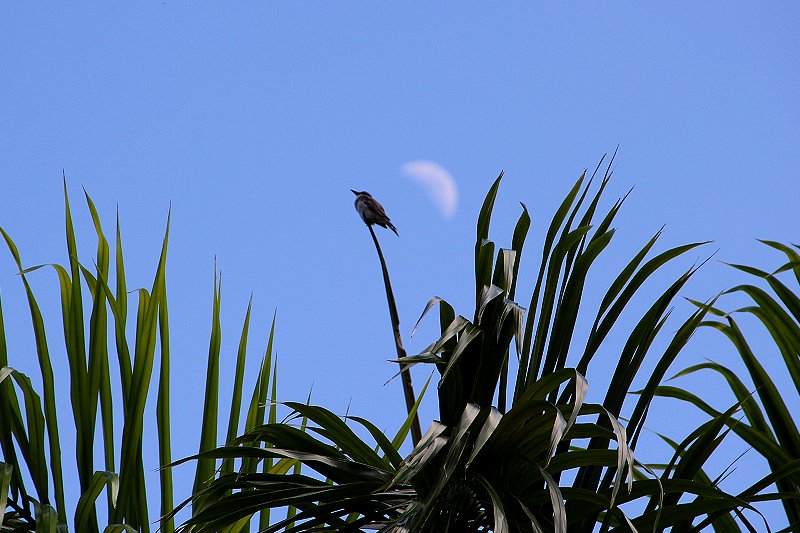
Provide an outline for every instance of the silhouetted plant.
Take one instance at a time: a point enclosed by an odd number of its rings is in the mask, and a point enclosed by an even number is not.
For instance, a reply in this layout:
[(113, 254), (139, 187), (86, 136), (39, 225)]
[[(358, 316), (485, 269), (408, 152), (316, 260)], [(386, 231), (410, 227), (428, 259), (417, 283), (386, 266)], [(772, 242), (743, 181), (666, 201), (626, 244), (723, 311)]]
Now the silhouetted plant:
[[(800, 438), (782, 394), (759, 363), (734, 317), (738, 312), (755, 315), (769, 331), (796, 386), (800, 381), (796, 354), (800, 352), (800, 294), (777, 279), (779, 273), (792, 271), (800, 283), (800, 257), (794, 247), (767, 241), (790, 260), (771, 275), (751, 267), (735, 266), (766, 281), (769, 291), (747, 284), (730, 290), (750, 296), (754, 304), (730, 314), (719, 310), (715, 300), (703, 303), (670, 334), (664, 328), (672, 303), (697, 267), (679, 272), (632, 322), (619, 318), (643, 307), (637, 292), (652, 275), (702, 242), (683, 245), (652, 255), (660, 230), (610, 280), (598, 307), (590, 310), (584, 293), (589, 270), (614, 237), (612, 224), (625, 198), (597, 215), (611, 173), (609, 164), (598, 186), (581, 175), (555, 213), (544, 238), (541, 260), (527, 309), (516, 302), (522, 253), (531, 221), (524, 204), (508, 248), (499, 250), (489, 238), (490, 221), (502, 175), (492, 184), (478, 217), (475, 251), (475, 308), (468, 320), (440, 297), (431, 298), (422, 314), (438, 309), (441, 336), (419, 354), (396, 359), (402, 367), (425, 364), (436, 368), (439, 415), (408, 456), (400, 456), (425, 388), (397, 433), (388, 437), (368, 420), (355, 416), (342, 417), (311, 403), (277, 402), (272, 342), (275, 323), (248, 406), (241, 406), (250, 314), (249, 305), (241, 333), (225, 442), (219, 443), (220, 281), (215, 277), (204, 410), (198, 454), (170, 465), (197, 461), (193, 492), (174, 510), (171, 468), (160, 469), (161, 531), (248, 531), (256, 513), (260, 531), (361, 530), (432, 532), (447, 531), (570, 531), (687, 530), (711, 525), (718, 531), (756, 530), (742, 510), (756, 510), (760, 501), (781, 500), (791, 525), (799, 521)], [(66, 206), (68, 266), (51, 265), (58, 275), (69, 379), (56, 379), (53, 373), (44, 319), (27, 278), (42, 266), (25, 268), (12, 238), (2, 231), (25, 288), (43, 381), (41, 397), (27, 376), (11, 368), (0, 306), (0, 531), (66, 531), (70, 513), (65, 505), (56, 396), (69, 390), (75, 427), (80, 498), (72, 516), (75, 532), (150, 531), (142, 458), (144, 407), (154, 369), (158, 368), (157, 416), (159, 463), (170, 464), (169, 374), (169, 330), (165, 279), (167, 231), (151, 290), (135, 290), (138, 304), (133, 339), (127, 337), (128, 292), (118, 222), (114, 263), (96, 211), (86, 195), (98, 242), (93, 270), (79, 263), (68, 200)], [(738, 375), (714, 362), (687, 368), (683, 373), (712, 370), (726, 378), (737, 402), (722, 413), (686, 390), (661, 384), (692, 334), (701, 326), (716, 328), (729, 338), (744, 362), (753, 383), (749, 389)], [(635, 455), (650, 403), (657, 396), (672, 396), (694, 403), (711, 417), (697, 427), (688, 427), (671, 458), (645, 465)], [(703, 469), (729, 433), (735, 433), (767, 459), (773, 470), (736, 495), (726, 494)], [(591, 364), (611, 355), (615, 370), (600, 404), (586, 402)], [(124, 403), (121, 446), (117, 448), (111, 399), (118, 394)], [(107, 344), (111, 325), (121, 383), (111, 385)], [(585, 338), (575, 330), (579, 311), (595, 315)], [(102, 469), (97, 468), (92, 444), (99, 430), (103, 447)], [(606, 350), (611, 331), (626, 338), (621, 351)], [(175, 530), (174, 515), (191, 504), (192, 517)], [(105, 488), (108, 514), (100, 518), (94, 504)], [(276, 412), (281, 404), (292, 413), (279, 423)], [(637, 376), (647, 382), (635, 395), (631, 389)], [(654, 371), (642, 375), (641, 365), (649, 356)]]
[[(392, 441), (368, 421), (355, 417), (342, 418), (319, 406), (285, 403), (309, 424), (305, 432), (288, 422), (258, 426), (225, 447), (183, 460), (230, 457), (277, 459), (275, 470), (261, 474), (226, 474), (218, 476), (201, 496), (204, 505), (179, 531), (220, 531), (262, 508), (296, 507), (299, 512), (261, 531), (362, 530), (430, 532), (451, 531), (576, 531), (681, 528), (695, 520), (710, 521), (723, 530), (738, 529), (733, 515), (752, 528), (740, 510), (770, 497), (747, 492), (732, 496), (720, 490), (702, 470), (739, 405), (696, 428), (688, 428), (688, 435), (661, 476), (633, 456), (649, 407), (669, 367), (712, 308), (713, 302), (699, 306), (666, 341), (666, 348), (654, 354), (654, 340), (661, 335), (673, 301), (697, 267), (688, 268), (668, 284), (627, 331), (627, 341), (613, 359), (616, 367), (601, 404), (586, 403), (588, 365), (600, 356), (610, 331), (626, 327), (618, 321), (646, 280), (672, 260), (704, 243), (681, 245), (648, 258), (660, 234), (660, 230), (628, 261), (607, 287), (587, 338), (578, 337), (575, 327), (590, 267), (613, 239), (612, 223), (624, 200), (620, 199), (596, 221), (600, 200), (610, 177), (610, 163), (596, 191), (582, 175), (555, 213), (545, 237), (540, 266), (527, 310), (515, 302), (520, 261), (531, 219), (524, 205), (508, 249), (498, 249), (488, 237), (491, 216), (502, 174), (491, 187), (479, 215), (475, 249), (476, 307), (469, 320), (439, 297), (430, 299), (422, 316), (437, 306), (442, 335), (421, 353), (396, 360), (402, 365), (432, 364), (438, 370), (439, 421), (434, 422), (407, 458), (400, 457), (398, 439)], [(655, 367), (644, 388), (632, 397), (631, 388), (645, 357), (655, 358)], [(620, 505), (639, 500), (644, 504), (627, 517)], [(303, 473), (276, 466), (294, 460), (303, 464)], [(348, 426), (349, 421), (372, 438), (366, 441)], [(627, 403), (628, 421), (624, 426), (619, 419)], [(774, 474), (758, 481), (768, 485)]]
[[(111, 287), (109, 247), (96, 209), (87, 193), (86, 200), (98, 239), (93, 271), (80, 264), (65, 181), (64, 187), (68, 267), (55, 264), (25, 268), (12, 237), (0, 229), (25, 287), (43, 385), (43, 395), (37, 394), (28, 376), (10, 367), (2, 310), (0, 305), (0, 490), (0, 531), (67, 532), (70, 517), (77, 533), (99, 531), (99, 524), (104, 524), (103, 532), (128, 531), (150, 532), (142, 453), (144, 414), (154, 368), (159, 372), (156, 405), (157, 446), (161, 466), (171, 462), (169, 388), (170, 363), (168, 310), (165, 278), (169, 220), (151, 290), (134, 290), (138, 300), (133, 339), (128, 339), (128, 291), (123, 258), (121, 232), (117, 221), (114, 264), (115, 284)], [(59, 281), (64, 338), (70, 373), (67, 379), (54, 376), (44, 318), (27, 278), (42, 267), (53, 267)], [(220, 289), (215, 275), (212, 330), (200, 452), (216, 448), (218, 369), (220, 342)], [(74, 464), (78, 474), (80, 496), (72, 517), (65, 504), (59, 424), (55, 402), (69, 393), (75, 427), (77, 457)], [(264, 418), (271, 378), (274, 399), (274, 379), (270, 341), (248, 410), (244, 430), (275, 420), (273, 406), (268, 421)], [(245, 353), (250, 313), (249, 306), (240, 344), (228, 432), (232, 437), (240, 432), (239, 418)], [(170, 469), (160, 470), (161, 533), (174, 532), (172, 474)], [(110, 356), (108, 350), (109, 325), (113, 334), (120, 381), (113, 385), (109, 373)], [(198, 461), (196, 489), (202, 489), (215, 472), (214, 462)], [(123, 421), (114, 421), (112, 400), (115, 387), (123, 405)], [(104, 489), (107, 495), (107, 515), (99, 520), (94, 504)], [(102, 468), (98, 469), (94, 455), (95, 433), (100, 430), (103, 451)], [(255, 472), (257, 468), (270, 467), (268, 463), (243, 465), (239, 469)], [(231, 462), (223, 464), (223, 471), (231, 469)]]

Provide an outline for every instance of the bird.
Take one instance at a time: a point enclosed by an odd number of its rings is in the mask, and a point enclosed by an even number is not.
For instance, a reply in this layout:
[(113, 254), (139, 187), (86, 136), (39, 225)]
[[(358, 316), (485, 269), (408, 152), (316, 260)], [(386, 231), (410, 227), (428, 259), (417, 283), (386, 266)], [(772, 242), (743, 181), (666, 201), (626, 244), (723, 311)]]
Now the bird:
[(391, 229), (398, 237), (399, 235), (396, 228), (392, 223), (386, 214), (384, 209), (367, 191), (358, 191), (350, 189), (357, 197), (355, 201), (355, 207), (361, 218), (368, 226), (376, 224), (384, 228)]

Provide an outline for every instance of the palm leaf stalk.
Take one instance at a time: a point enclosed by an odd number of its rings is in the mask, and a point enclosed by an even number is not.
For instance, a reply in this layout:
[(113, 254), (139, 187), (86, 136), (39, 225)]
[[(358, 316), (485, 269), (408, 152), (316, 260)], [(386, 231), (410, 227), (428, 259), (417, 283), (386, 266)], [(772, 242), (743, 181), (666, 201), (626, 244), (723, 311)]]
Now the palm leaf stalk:
[[(399, 323), (399, 317), (387, 267), (380, 245), (372, 225), (367, 224), (369, 230), (377, 251), (381, 266), (389, 310), (398, 361), (404, 359), (407, 355), (402, 342)], [(410, 417), (413, 413), (413, 419), (411, 429), (412, 443), (415, 447), (422, 438), (421, 428), (418, 416), (414, 408), (416, 399), (413, 387), (411, 373), (404, 368), (402, 363), (400, 363), (402, 384), (406, 408)]]

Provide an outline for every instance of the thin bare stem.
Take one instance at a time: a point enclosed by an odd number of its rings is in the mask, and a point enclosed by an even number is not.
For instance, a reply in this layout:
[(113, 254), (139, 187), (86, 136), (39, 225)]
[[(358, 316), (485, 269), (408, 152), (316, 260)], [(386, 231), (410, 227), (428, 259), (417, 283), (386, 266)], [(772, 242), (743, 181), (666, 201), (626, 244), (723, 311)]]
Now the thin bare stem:
[[(402, 359), (407, 355), (403, 347), (400, 333), (399, 322), (399, 318), (386, 264), (382, 251), (372, 225), (367, 225), (376, 248), (381, 264), (392, 326), (398, 359)], [(400, 364), (402, 384), (408, 413), (411, 413), (416, 401), (410, 372)], [(416, 446), (421, 439), (422, 434), (418, 414), (414, 412), (414, 416), (411, 429), (413, 446)]]

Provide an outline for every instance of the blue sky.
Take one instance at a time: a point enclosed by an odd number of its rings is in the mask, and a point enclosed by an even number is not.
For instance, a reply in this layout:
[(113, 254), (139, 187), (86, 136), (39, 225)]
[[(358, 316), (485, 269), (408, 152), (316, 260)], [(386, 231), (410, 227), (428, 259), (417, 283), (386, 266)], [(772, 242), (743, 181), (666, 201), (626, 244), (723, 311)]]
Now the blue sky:
[[(469, 317), (475, 218), (485, 192), (500, 170), (506, 171), (491, 235), (506, 246), (522, 200), (534, 216), (519, 298), (527, 306), (545, 223), (580, 172), (620, 144), (609, 201), (636, 187), (620, 217), (614, 246), (598, 267), (596, 299), (613, 272), (664, 223), (663, 246), (708, 239), (715, 242), (672, 268), (673, 274), (718, 250), (717, 255), (687, 288), (686, 296), (703, 299), (743, 279), (715, 259), (769, 266), (778, 263), (754, 238), (796, 241), (800, 125), (798, 8), (795, 3), (683, 2), (646, 6), (629, 3), (516, 3), (490, 8), (480, 3), (249, 3), (239, 7), (172, 1), (145, 5), (6, 5), (0, 18), (0, 184), (0, 224), (18, 242), (26, 265), (65, 261), (61, 174), (65, 170), (80, 233), (82, 260), (90, 264), (94, 245), (80, 187), (90, 192), (110, 232), (119, 207), (130, 287), (150, 285), (168, 208), (173, 207), (169, 270), (174, 383), (175, 456), (195, 452), (210, 321), (214, 257), (223, 275), (223, 380), (232, 373), (238, 333), (250, 292), (255, 298), (250, 361), (256, 363), (276, 308), (281, 398), (303, 400), (313, 383), (315, 401), (336, 411), (357, 413), (392, 431), (403, 418), (400, 382), (384, 383), (394, 372), (392, 339), (377, 260), (367, 231), (353, 209), (351, 188), (371, 191), (385, 206), (401, 235), (380, 232), (394, 282), (404, 332), (408, 332), (430, 296), (440, 295)], [(12, 364), (36, 377), (23, 295), (9, 255), (0, 256), (0, 286), (10, 339)], [(460, 202), (453, 218), (445, 219), (420, 185), (401, 173), (403, 163), (422, 158), (446, 167), (458, 185)], [(40, 271), (34, 281), (56, 344), (59, 336), (56, 277)], [(680, 368), (708, 357), (733, 365), (733, 356), (712, 339), (698, 339), (684, 354)], [(680, 435), (681, 419), (669, 408), (650, 423), (672, 436)], [(406, 344), (411, 353), (434, 340), (435, 318)], [(433, 397), (424, 408), (423, 426), (435, 415)], [(596, 368), (596, 394), (603, 392), (604, 368)], [(727, 408), (730, 399), (721, 396), (713, 405)], [(414, 373), (419, 387), (428, 374)], [(677, 319), (689, 309), (678, 305)]]

